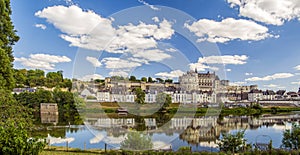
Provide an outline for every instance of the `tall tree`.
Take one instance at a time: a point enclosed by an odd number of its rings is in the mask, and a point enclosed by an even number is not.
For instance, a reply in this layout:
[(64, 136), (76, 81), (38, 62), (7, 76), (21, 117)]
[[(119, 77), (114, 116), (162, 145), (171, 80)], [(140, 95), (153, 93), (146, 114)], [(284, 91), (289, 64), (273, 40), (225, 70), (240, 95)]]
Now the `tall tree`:
[(43, 142), (37, 142), (36, 139), (30, 139), (28, 132), (31, 122), (31, 120), (28, 114), (28, 109), (17, 103), (14, 99), (11, 92), (15, 85), (13, 65), (12, 63), (14, 60), (12, 52), (12, 46), (17, 42), (19, 38), (16, 34), (10, 16), (11, 15), (10, 0), (0, 0), (0, 95), (0, 109), (1, 107), (0, 114), (0, 154), (38, 154), (45, 146)]
[(300, 147), (300, 125), (294, 124), (293, 123), (291, 131), (290, 129), (285, 130), (283, 134), (283, 136), (282, 143), (285, 148), (298, 150)]
[(10, 17), (11, 13), (10, 2), (10, 0), (0, 0), (0, 52), (0, 88), (12, 90), (15, 85), (14, 83), (15, 81), (13, 77), (13, 65), (12, 63), (14, 60), (12, 52), (13, 52), (12, 47), (19, 39), (19, 38), (16, 34), (16, 30), (14, 30), (14, 27)]
[(136, 95), (136, 97), (135, 102), (139, 104), (145, 104), (145, 92), (140, 88), (135, 88), (134, 91)]

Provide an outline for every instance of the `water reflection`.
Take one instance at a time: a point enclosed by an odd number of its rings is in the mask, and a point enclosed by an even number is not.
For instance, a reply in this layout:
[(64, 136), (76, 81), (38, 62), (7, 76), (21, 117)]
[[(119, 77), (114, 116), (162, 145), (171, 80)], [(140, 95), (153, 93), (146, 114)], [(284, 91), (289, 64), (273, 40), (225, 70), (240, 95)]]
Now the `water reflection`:
[(155, 149), (167, 149), (171, 148), (175, 150), (182, 146), (191, 146), (193, 151), (217, 151), (217, 142), (222, 132), (235, 132), (241, 129), (246, 129), (245, 138), (248, 139), (248, 143), (255, 144), (255, 137), (262, 135), (267, 135), (271, 137), (274, 147), (279, 147), (281, 144), (282, 133), (285, 129), (289, 129), (291, 127), (290, 123), (300, 121), (300, 115), (296, 114), (284, 115), (263, 115), (258, 118), (251, 116), (233, 116), (217, 117), (211, 116), (195, 118), (172, 118), (163, 126), (169, 130), (162, 129), (158, 127), (158, 118), (85, 118), (85, 127), (72, 133), (68, 130), (65, 137), (75, 137), (74, 141), (70, 142), (69, 146), (83, 149), (83, 143), (87, 144), (86, 148), (104, 148), (105, 143), (109, 145), (110, 149), (116, 149), (120, 148), (120, 143), (125, 140), (129, 129), (131, 130), (139, 128), (143, 129), (144, 133), (148, 134), (151, 138)]

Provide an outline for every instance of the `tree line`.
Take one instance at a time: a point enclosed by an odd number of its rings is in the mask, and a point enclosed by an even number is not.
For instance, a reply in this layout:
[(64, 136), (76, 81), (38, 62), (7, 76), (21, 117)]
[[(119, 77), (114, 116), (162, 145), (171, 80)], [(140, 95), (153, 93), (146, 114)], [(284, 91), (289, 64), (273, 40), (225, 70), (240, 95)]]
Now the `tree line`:
[(72, 85), (72, 81), (69, 79), (63, 77), (63, 71), (52, 72), (48, 72), (46, 75), (43, 70), (37, 69), (33, 70), (19, 69), (14, 69), (13, 76), (16, 82), (15, 85), (15, 87), (33, 87), (44, 86), (48, 88), (58, 87), (71, 89)]

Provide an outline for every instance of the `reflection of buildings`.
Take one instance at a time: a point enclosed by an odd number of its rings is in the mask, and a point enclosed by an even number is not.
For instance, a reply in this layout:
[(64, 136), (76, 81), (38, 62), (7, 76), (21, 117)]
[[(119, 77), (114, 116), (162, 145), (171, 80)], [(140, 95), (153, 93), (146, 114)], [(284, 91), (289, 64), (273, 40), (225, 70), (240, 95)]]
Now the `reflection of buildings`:
[(58, 107), (56, 103), (41, 103), (40, 106), (41, 122), (42, 123), (50, 123), (57, 124), (58, 122)]
[[(270, 126), (276, 125), (276, 127), (284, 127), (284, 122), (296, 121), (300, 120), (300, 115), (297, 114), (293, 115), (264, 115), (259, 118), (257, 118), (250, 116), (227, 116), (221, 119), (217, 116), (208, 116), (196, 118), (173, 118), (166, 124), (165, 128), (157, 127), (157, 118), (148, 118), (144, 119), (144, 123), (147, 128), (146, 132), (151, 133), (179, 133), (182, 140), (186, 141), (191, 144), (198, 145), (205, 143), (209, 144), (211, 146), (215, 146), (218, 138), (219, 138), (222, 132), (228, 132), (232, 130), (241, 130), (249, 128), (253, 129), (258, 128), (263, 125)], [(119, 119), (103, 118), (88, 118), (87, 121), (88, 123), (98, 129), (103, 129), (110, 135), (117, 137), (126, 133), (128, 128), (134, 128), (138, 124), (134, 118)]]

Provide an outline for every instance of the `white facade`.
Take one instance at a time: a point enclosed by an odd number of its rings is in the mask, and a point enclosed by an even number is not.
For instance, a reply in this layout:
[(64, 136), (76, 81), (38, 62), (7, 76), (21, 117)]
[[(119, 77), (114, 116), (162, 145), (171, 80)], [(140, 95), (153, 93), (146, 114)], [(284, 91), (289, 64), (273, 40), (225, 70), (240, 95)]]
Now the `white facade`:
[(156, 101), (156, 95), (158, 94), (153, 94), (147, 93), (149, 94), (145, 94), (145, 102), (148, 103), (155, 103)]
[(249, 93), (248, 96), (248, 100), (251, 102), (257, 102), (258, 100), (262, 100), (263, 98), (263, 93)]
[(101, 102), (111, 102), (110, 95), (110, 93), (108, 92), (97, 92), (97, 96), (96, 96), (98, 101)]

